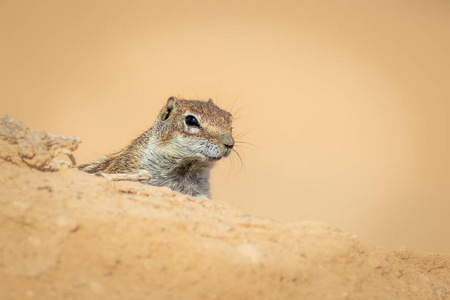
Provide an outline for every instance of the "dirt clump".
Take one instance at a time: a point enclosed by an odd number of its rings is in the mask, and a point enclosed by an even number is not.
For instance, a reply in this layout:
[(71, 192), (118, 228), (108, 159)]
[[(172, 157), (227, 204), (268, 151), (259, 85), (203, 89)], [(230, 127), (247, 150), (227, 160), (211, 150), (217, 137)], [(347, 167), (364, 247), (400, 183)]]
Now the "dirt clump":
[[(63, 166), (72, 166), (76, 164), (75, 159), (72, 152), (76, 150), (81, 140), (79, 137), (73, 137), (62, 135), (55, 135), (45, 132), (34, 131), (20, 121), (9, 115), (5, 115), (0, 120), (0, 160), (8, 161), (17, 165), (24, 165), (41, 170), (50, 171), (54, 171), (58, 170)], [(67, 155), (70, 161), (59, 158), (61, 154)]]

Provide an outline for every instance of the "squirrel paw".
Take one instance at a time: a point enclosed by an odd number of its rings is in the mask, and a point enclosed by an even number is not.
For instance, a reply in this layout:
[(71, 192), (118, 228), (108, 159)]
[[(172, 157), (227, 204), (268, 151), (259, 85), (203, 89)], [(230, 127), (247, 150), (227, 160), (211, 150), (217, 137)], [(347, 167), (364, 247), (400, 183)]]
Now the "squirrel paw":
[(147, 181), (151, 179), (151, 175), (149, 171), (143, 170), (142, 170), (137, 173), (130, 174), (128, 173), (117, 173), (113, 174), (103, 173), (98, 173), (95, 175), (100, 176), (113, 181)]

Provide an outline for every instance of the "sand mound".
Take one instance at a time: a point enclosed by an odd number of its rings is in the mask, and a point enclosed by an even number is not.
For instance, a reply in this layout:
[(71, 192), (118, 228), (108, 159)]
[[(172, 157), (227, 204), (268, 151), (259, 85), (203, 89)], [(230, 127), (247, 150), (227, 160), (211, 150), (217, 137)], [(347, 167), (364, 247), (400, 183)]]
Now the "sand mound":
[(212, 200), (201, 200), (176, 193), (167, 188), (157, 188), (133, 182), (114, 182), (72, 169), (63, 169), (57, 172), (45, 172), (0, 161), (0, 299), (332, 299), (447, 299), (450, 293), (450, 273), (449, 256), (416, 254), (408, 251), (391, 252), (368, 245), (354, 236), (323, 224), (308, 222), (288, 224), (246, 215), (224, 202)]

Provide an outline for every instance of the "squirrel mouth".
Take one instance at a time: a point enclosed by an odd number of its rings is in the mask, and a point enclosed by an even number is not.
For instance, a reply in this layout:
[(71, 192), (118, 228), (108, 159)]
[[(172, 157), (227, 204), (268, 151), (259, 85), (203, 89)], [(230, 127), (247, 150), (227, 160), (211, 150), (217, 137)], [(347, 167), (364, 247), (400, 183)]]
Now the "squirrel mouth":
[(200, 152), (189, 158), (187, 160), (197, 161), (202, 162), (215, 162), (219, 160), (223, 157), (222, 155), (216, 156), (212, 156), (205, 153), (202, 153)]
[(231, 153), (231, 150), (227, 150), (226, 152), (218, 156), (211, 156), (206, 154), (202, 154), (205, 156), (208, 161), (217, 161), (224, 157), (228, 157)]
[(206, 156), (205, 154), (206, 159), (209, 161), (217, 161), (221, 159), (222, 157), (223, 156), (216, 157)]

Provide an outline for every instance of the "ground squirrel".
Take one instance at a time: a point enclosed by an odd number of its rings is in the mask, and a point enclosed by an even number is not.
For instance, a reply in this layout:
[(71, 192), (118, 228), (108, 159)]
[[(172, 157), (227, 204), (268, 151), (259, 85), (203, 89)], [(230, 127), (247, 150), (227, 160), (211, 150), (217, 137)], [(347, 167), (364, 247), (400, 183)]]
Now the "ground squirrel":
[(133, 141), (124, 149), (90, 164), (81, 165), (78, 169), (91, 173), (99, 173), (112, 179), (125, 180), (139, 180), (145, 183), (156, 186), (166, 186), (181, 193), (201, 198), (210, 198), (210, 187), (209, 183), (210, 171), (217, 160), (230, 155), (235, 142), (232, 135), (232, 114), (221, 109), (213, 103), (212, 98), (208, 101), (186, 100), (169, 97), (166, 105), (161, 111), (154, 125)]

